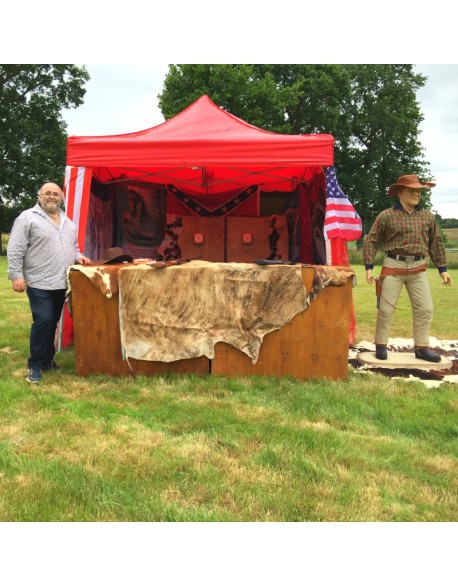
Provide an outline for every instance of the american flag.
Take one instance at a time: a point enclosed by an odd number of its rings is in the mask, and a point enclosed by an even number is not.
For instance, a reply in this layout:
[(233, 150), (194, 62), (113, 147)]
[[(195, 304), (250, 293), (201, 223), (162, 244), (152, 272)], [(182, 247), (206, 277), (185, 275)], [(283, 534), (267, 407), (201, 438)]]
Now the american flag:
[(360, 217), (351, 203), (338, 184), (334, 166), (329, 166), (325, 169), (326, 189), (326, 211), (324, 225), (324, 229), (325, 237), (329, 239), (336, 238), (342, 238), (348, 241), (356, 240), (362, 235), (362, 223)]

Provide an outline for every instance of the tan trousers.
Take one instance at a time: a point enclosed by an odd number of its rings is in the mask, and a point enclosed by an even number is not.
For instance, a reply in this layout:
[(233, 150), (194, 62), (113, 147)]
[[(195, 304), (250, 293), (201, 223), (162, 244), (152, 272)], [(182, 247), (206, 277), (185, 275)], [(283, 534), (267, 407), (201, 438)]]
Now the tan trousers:
[[(376, 344), (387, 345), (393, 314), (404, 284), (408, 293), (412, 309), (413, 319), (413, 328), (414, 346), (428, 347), (431, 321), (433, 316), (433, 304), (426, 270), (412, 275), (387, 275), (383, 280), (379, 307), (376, 324), (375, 339)], [(383, 265), (390, 268), (409, 269), (415, 268), (425, 263), (423, 260), (410, 263), (405, 261), (394, 260), (386, 257)]]

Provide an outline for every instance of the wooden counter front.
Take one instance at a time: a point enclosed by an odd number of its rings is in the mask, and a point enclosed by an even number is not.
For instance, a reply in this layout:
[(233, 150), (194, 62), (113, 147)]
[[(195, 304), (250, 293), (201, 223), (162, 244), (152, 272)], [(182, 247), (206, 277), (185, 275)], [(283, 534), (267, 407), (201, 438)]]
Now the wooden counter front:
[[(97, 373), (113, 375), (154, 375), (166, 373), (187, 373), (235, 376), (258, 375), (291, 376), (300, 379), (316, 378), (343, 379), (347, 378), (348, 362), (348, 343), (352, 294), (352, 279), (342, 286), (326, 286), (306, 310), (294, 317), (292, 321), (280, 329), (266, 335), (261, 346), (257, 363), (253, 365), (252, 360), (242, 352), (228, 344), (220, 342), (215, 345), (215, 357), (211, 361), (206, 356), (172, 362), (144, 361), (129, 358), (129, 363), (122, 358), (118, 307), (118, 294), (108, 299), (95, 287), (87, 277), (78, 271), (70, 271), (76, 364), (76, 373), (81, 376)], [(310, 293), (314, 272), (314, 267), (304, 267), (301, 272), (306, 289)]]
[[(334, 380), (346, 379), (348, 370), (348, 350), (350, 315), (352, 295), (352, 282), (350, 278), (344, 286), (326, 286), (307, 309), (294, 317), (292, 321), (280, 329), (269, 333), (264, 337), (256, 364), (245, 354), (230, 345), (220, 342), (215, 345), (215, 355), (211, 365), (211, 374), (241, 376), (258, 375), (291, 376), (299, 379), (318, 378), (322, 377)], [(302, 274), (306, 289), (310, 292), (314, 272), (313, 268), (302, 268)]]
[(86, 276), (78, 271), (71, 271), (70, 276), (74, 330), (74, 341), (76, 361), (76, 374), (82, 376), (98, 373), (113, 375), (154, 375), (168, 373), (185, 373), (206, 374), (210, 373), (210, 361), (206, 356), (171, 362), (141, 361), (129, 358), (129, 363), (122, 358), (118, 308), (119, 295), (109, 298), (105, 297), (91, 282)]

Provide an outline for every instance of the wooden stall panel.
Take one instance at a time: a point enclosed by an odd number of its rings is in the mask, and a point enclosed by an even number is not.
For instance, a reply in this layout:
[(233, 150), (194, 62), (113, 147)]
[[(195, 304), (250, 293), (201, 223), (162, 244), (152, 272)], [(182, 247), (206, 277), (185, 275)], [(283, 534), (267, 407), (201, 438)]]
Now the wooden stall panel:
[[(237, 217), (227, 217), (226, 240), (227, 262), (253, 262), (258, 259), (264, 259), (273, 258), (281, 260), (288, 260), (288, 232), (286, 218), (282, 216), (260, 217)], [(275, 256), (271, 256), (273, 251)]]
[(182, 219), (183, 227), (178, 241), (181, 251), (181, 257), (190, 258), (200, 257), (205, 261), (224, 262), (225, 256), (225, 223), (224, 218), (207, 218), (194, 216), (184, 217)]
[[(280, 329), (265, 336), (261, 346), (258, 361), (254, 366), (249, 357), (237, 349), (225, 343), (218, 343), (215, 347), (215, 357), (211, 363), (212, 374), (240, 376), (257, 375), (290, 376), (300, 379), (319, 378), (323, 377), (331, 380), (346, 379), (348, 370), (348, 337), (352, 291), (352, 282), (350, 278), (345, 285), (339, 287), (329, 286), (323, 289), (318, 296), (304, 312), (295, 316), (292, 321)], [(310, 274), (303, 269), (304, 284), (310, 283)]]
[(209, 374), (209, 359), (204, 357), (182, 360), (168, 363), (164, 362), (144, 361), (129, 358), (129, 363), (122, 358), (118, 308), (118, 295), (108, 299), (94, 286), (88, 278), (78, 271), (70, 271), (70, 278), (72, 293), (72, 310), (74, 325), (74, 342), (76, 361), (76, 375), (83, 376), (98, 373), (113, 375), (154, 375), (164, 373), (186, 373)]

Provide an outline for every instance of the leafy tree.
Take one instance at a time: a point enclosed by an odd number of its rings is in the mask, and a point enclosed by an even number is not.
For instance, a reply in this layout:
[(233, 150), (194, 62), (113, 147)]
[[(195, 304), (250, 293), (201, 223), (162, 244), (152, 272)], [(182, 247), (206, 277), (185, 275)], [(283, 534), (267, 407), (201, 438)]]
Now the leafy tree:
[[(430, 176), (419, 139), (419, 125), (423, 119), (415, 92), (425, 84), (426, 78), (413, 72), (413, 65), (328, 65), (324, 64), (286, 65), (281, 64), (269, 65), (186, 65), (170, 65), (158, 103), (166, 120), (175, 115), (203, 94), (208, 94), (212, 100), (222, 108), (256, 126), (275, 132), (296, 134), (307, 133), (329, 133), (335, 137), (335, 162), (341, 187), (348, 195), (362, 217), (367, 231), (377, 214), (392, 203), (386, 196), (387, 187), (401, 175), (416, 172), (426, 181)], [(427, 194), (423, 199), (423, 204), (431, 205)]]
[(204, 94), (208, 94), (215, 103), (223, 109), (257, 126), (262, 124), (263, 128), (277, 132), (289, 132), (289, 126), (284, 117), (281, 99), (274, 80), (271, 75), (261, 76), (255, 76), (252, 65), (208, 65), (191, 65), (170, 65), (164, 84), (164, 91), (159, 96), (159, 105), (165, 119), (169, 119), (181, 111)]
[(208, 64), (186, 65), (170, 65), (164, 84), (164, 90), (159, 96), (159, 105), (165, 118), (171, 118), (204, 94), (208, 94), (215, 103), (223, 109), (256, 126), (275, 132), (294, 134), (316, 132), (329, 132), (328, 127), (338, 122), (340, 118), (340, 104), (349, 90), (348, 78), (339, 65), (214, 65)]
[(86, 69), (64, 64), (52, 65), (28, 65), (7, 64), (0, 67), (0, 232), (8, 232), (16, 215), (35, 202), (38, 188), (46, 181), (62, 182), (65, 163), (66, 141), (66, 125), (61, 116), (61, 109), (77, 107), (82, 104), (85, 93), (84, 84), (89, 78)]
[[(423, 149), (419, 140), (419, 126), (423, 119), (415, 92), (425, 84), (426, 78), (421, 75), (413, 74), (413, 65), (344, 65), (351, 81), (351, 100), (344, 104), (342, 115), (348, 116), (351, 135), (336, 151), (335, 157), (339, 180), (351, 196), (352, 201), (362, 216), (366, 231), (379, 212), (389, 206), (393, 200), (386, 197), (386, 188), (404, 174), (416, 173), (423, 179), (429, 179), (428, 165), (423, 156)], [(430, 195), (426, 191), (422, 197), (422, 204), (430, 208)]]

